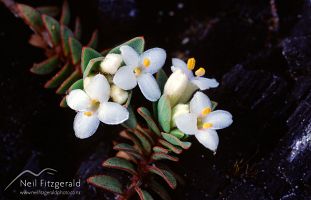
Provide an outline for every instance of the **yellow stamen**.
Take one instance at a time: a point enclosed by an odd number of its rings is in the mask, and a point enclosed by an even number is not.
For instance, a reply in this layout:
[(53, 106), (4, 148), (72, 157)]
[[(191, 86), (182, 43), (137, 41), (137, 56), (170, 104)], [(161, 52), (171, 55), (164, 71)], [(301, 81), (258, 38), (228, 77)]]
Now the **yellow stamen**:
[(202, 110), (201, 114), (204, 116), (208, 115), (211, 111), (211, 108), (210, 107), (206, 107)]
[(137, 66), (134, 70), (135, 75), (137, 76), (141, 74), (141, 69), (138, 67)]
[(187, 62), (187, 67), (189, 70), (193, 70), (195, 66), (195, 64), (196, 62), (194, 58), (189, 58)]
[(203, 126), (204, 129), (210, 128), (214, 125), (211, 123), (204, 123)]
[(90, 111), (86, 111), (85, 113), (84, 111), (84, 115), (88, 116), (89, 117), (93, 115), (94, 114)]
[(146, 57), (143, 61), (143, 64), (147, 69), (150, 65), (151, 61), (147, 58)]
[(91, 102), (92, 105), (95, 105), (99, 103), (100, 102), (96, 99), (92, 99)]
[(195, 71), (195, 75), (200, 77), (205, 75), (205, 69), (201, 67), (200, 69), (199, 67), (199, 69)]

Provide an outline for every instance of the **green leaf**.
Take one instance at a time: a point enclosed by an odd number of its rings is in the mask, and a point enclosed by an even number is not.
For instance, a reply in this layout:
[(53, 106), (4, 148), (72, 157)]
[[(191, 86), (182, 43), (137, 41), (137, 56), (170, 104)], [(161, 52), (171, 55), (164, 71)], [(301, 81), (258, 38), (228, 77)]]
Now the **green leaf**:
[(44, 87), (47, 88), (54, 88), (58, 86), (69, 76), (72, 71), (72, 67), (70, 63), (66, 63), (61, 69), (61, 70), (54, 75), (50, 80), (45, 83)]
[(73, 37), (69, 37), (69, 44), (71, 56), (72, 62), (74, 65), (78, 64), (81, 58), (82, 46), (82, 45), (78, 40)]
[(176, 162), (179, 160), (177, 157), (172, 156), (165, 153), (161, 153), (159, 152), (157, 153), (153, 153), (152, 155), (152, 159), (155, 160), (163, 160), (167, 159), (165, 160), (170, 160)]
[(135, 187), (135, 189), (140, 198), (140, 200), (153, 200), (152, 196), (146, 191), (139, 188), (140, 187)]
[(154, 166), (148, 166), (148, 170), (153, 173), (158, 175), (164, 179), (169, 186), (173, 189), (175, 189), (177, 185), (177, 183), (175, 177), (169, 172), (165, 170), (160, 169)]
[(131, 91), (133, 90), (129, 91), (127, 100), (124, 105), (125, 108), (128, 108), (130, 105), (132, 97), (133, 92)]
[(127, 128), (134, 129), (137, 127), (137, 120), (134, 112), (133, 111), (132, 107), (130, 106), (127, 107), (127, 108), (129, 112), (129, 119), (122, 124), (124, 126)]
[(81, 39), (82, 33), (82, 29), (81, 22), (79, 17), (77, 17), (75, 21), (75, 27), (74, 34), (77, 39)]
[(59, 105), (59, 106), (63, 108), (68, 107), (66, 100), (66, 96), (64, 96), (61, 101)]
[(192, 143), (188, 142), (181, 141), (176, 137), (170, 134), (164, 133), (162, 131), (162, 135), (165, 140), (174, 145), (176, 145), (182, 147), (183, 149), (187, 149), (190, 148), (191, 144)]
[(53, 18), (47, 15), (42, 15), (42, 17), (43, 23), (50, 37), (53, 44), (53, 45), (57, 46), (60, 42), (60, 26), (58, 22)]
[(140, 154), (134, 147), (135, 146), (130, 145), (126, 143), (120, 143), (116, 145), (112, 148), (115, 150), (120, 151), (124, 151), (132, 155), (136, 158), (139, 159), (143, 159), (143, 158)]
[(136, 148), (137, 146), (137, 152), (138, 150), (139, 154), (142, 154), (143, 153), (143, 149), (142, 145), (136, 136), (132, 133), (130, 133), (126, 131), (123, 131), (119, 133), (120, 136), (133, 142), (135, 146)]
[(73, 35), (72, 31), (67, 27), (63, 25), (61, 25), (61, 35), (62, 47), (64, 55), (67, 57), (70, 53), (69, 41), (69, 37), (72, 37)]
[(130, 131), (134, 133), (134, 134), (139, 140), (143, 148), (146, 152), (148, 155), (151, 151), (151, 143), (143, 133), (135, 129), (133, 130), (128, 130)]
[(75, 89), (82, 89), (83, 90), (84, 89), (83, 80), (84, 79), (80, 79), (78, 80), (71, 85), (69, 89), (69, 91), (71, 91)]
[(212, 111), (215, 110), (216, 106), (217, 108), (218, 103), (214, 101), (211, 101), (211, 105), (212, 103), (211, 109)]
[(162, 69), (161, 69), (157, 72), (156, 77), (156, 79), (158, 84), (160, 88), (162, 93), (163, 93), (164, 87), (165, 84), (168, 78), (164, 70)]
[(60, 11), (58, 7), (56, 6), (39, 6), (41, 7), (36, 7), (36, 11), (37, 9), (41, 14), (45, 14), (51, 16), (51, 17), (55, 17), (59, 15)]
[(89, 177), (87, 180), (88, 183), (101, 188), (108, 191), (119, 194), (122, 194), (122, 186), (120, 182), (117, 179), (110, 176), (104, 175), (97, 175), (95, 176)]
[[(81, 60), (81, 66), (82, 72), (85, 72), (90, 61), (90, 60), (95, 58), (102, 57), (102, 55), (100, 53), (93, 49), (88, 47), (83, 47), (82, 51)], [(85, 75), (84, 77), (86, 77)]]
[(60, 85), (56, 91), (57, 94), (63, 94), (70, 88), (72, 84), (78, 80), (81, 76), (80, 72), (78, 71), (80, 70), (75, 70), (64, 82)]
[(116, 47), (109, 51), (109, 53), (114, 53), (119, 54), (121, 53), (119, 49), (121, 46), (126, 45), (130, 46), (131, 47), (135, 50), (140, 54), (144, 51), (144, 49), (145, 41), (143, 37), (136, 37)]
[(149, 183), (150, 188), (164, 200), (171, 200), (171, 199), (168, 193), (164, 187), (153, 178), (150, 181), (150, 185)]
[(146, 108), (145, 107), (141, 107), (137, 109), (137, 112), (144, 118), (148, 125), (151, 130), (158, 135), (161, 136), (161, 135), (160, 131), (155, 122), (152, 118), (151, 115), (150, 111)]
[(177, 147), (166, 141), (161, 139), (159, 139), (159, 143), (170, 150), (177, 154), (178, 154), (182, 153), (182, 149), (181, 149), (178, 147)]
[(180, 139), (184, 138), (185, 134), (178, 129), (175, 129), (171, 131), (170, 134), (171, 134), (178, 138), (179, 139)]
[(21, 4), (17, 4), (17, 8), (19, 13), (19, 15), (27, 25), (29, 25), (35, 32), (39, 33), (44, 30), (43, 20), (42, 22), (41, 16), (39, 12), (33, 8), (27, 5)]
[(90, 40), (87, 45), (88, 47), (96, 49), (98, 45), (98, 30), (95, 30), (92, 35)]
[(45, 75), (50, 73), (54, 70), (59, 67), (59, 59), (57, 55), (56, 55), (54, 56), (53, 56), (44, 61), (39, 63), (35, 63), (31, 69), (29, 70), (33, 73), (40, 75)]
[(69, 1), (65, 0), (62, 7), (62, 12), (60, 20), (60, 23), (63, 24), (68, 25), (70, 21), (70, 15), (71, 15), (68, 2)]
[(134, 165), (125, 159), (116, 157), (112, 157), (103, 162), (103, 164), (102, 164), (104, 167), (117, 169), (125, 171), (134, 175), (138, 174), (137, 173), (134, 167)]
[(167, 153), (165, 154), (169, 153), (169, 150), (159, 146), (155, 146), (154, 148), (153, 146), (153, 150), (154, 152)]
[(169, 132), (171, 127), (170, 128), (171, 118), (171, 107), (170, 102), (166, 95), (162, 95), (158, 102), (157, 108), (158, 112), (158, 120), (162, 128), (165, 132)]

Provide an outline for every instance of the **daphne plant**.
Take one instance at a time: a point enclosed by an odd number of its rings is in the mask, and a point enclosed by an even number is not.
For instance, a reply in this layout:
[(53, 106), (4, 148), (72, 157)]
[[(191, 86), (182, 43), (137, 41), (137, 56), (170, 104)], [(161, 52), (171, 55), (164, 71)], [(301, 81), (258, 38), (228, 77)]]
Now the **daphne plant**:
[[(111, 49), (100, 53), (93, 48), (97, 37), (93, 37), (90, 43), (84, 47), (77, 39), (79, 30), (74, 35), (65, 25), (68, 21), (68, 6), (65, 1), (61, 17), (61, 23), (28, 6), (13, 3), (13, 10), (17, 8), (18, 14), (34, 29), (37, 40), (30, 42), (33, 44), (39, 41), (42, 48), (45, 43), (46, 52), (50, 52), (48, 60), (55, 59), (52, 63), (58, 63), (55, 67), (48, 61), (34, 67), (30, 70), (38, 74), (45, 74), (50, 72), (61, 62), (65, 63), (64, 68), (45, 85), (54, 86), (61, 84), (57, 91), (67, 92), (61, 105), (67, 105), (76, 112), (73, 127), (76, 136), (82, 140), (95, 134), (100, 122), (110, 125), (116, 125), (121, 124), (125, 129), (118, 134), (118, 140), (114, 142), (115, 156), (103, 161), (102, 167), (124, 171), (130, 174), (130, 183), (125, 183), (108, 174), (95, 175), (87, 179), (88, 183), (104, 190), (114, 193), (119, 200), (130, 199), (136, 195), (142, 200), (154, 199), (151, 194), (156, 194), (164, 200), (171, 199), (167, 191), (160, 181), (165, 181), (170, 188), (175, 189), (180, 178), (164, 161), (178, 162), (178, 155), (192, 146), (190, 135), (194, 135), (203, 146), (216, 153), (219, 141), (217, 130), (230, 126), (233, 121), (230, 113), (223, 110), (215, 110), (217, 103), (213, 101), (202, 91), (216, 87), (220, 84), (214, 79), (205, 78), (205, 68), (201, 67), (193, 73), (195, 66), (195, 58), (190, 58), (185, 62), (177, 58), (172, 59), (172, 72), (168, 77), (163, 68), (166, 61), (166, 50), (156, 47), (145, 51), (145, 42), (143, 37), (136, 37)], [(133, 109), (136, 105), (131, 102), (132, 96), (137, 96), (141, 94), (132, 90), (138, 85), (143, 96), (150, 105), (151, 109), (146, 106)], [(74, 72), (65, 79), (68, 70)]]

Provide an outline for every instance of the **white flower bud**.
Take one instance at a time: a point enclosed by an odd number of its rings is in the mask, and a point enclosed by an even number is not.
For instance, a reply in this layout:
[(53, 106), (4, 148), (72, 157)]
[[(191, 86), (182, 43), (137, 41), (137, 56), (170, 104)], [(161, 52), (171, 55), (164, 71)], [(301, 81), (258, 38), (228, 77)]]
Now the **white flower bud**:
[(175, 121), (176, 117), (182, 114), (186, 114), (190, 112), (190, 108), (189, 104), (177, 104), (172, 110), (172, 116), (171, 127), (176, 127), (176, 125)]
[(128, 98), (129, 95), (128, 92), (122, 89), (115, 85), (111, 85), (111, 91), (110, 95), (113, 101), (120, 104), (124, 104)]
[(118, 69), (120, 66), (122, 62), (122, 56), (120, 54), (116, 54), (112, 53), (110, 54), (108, 54), (100, 64), (100, 68), (102, 72), (110, 74), (115, 74)]
[(164, 94), (167, 95), (170, 100), (172, 106), (176, 105), (183, 94), (187, 86), (188, 82), (188, 77), (181, 71), (183, 70), (177, 70), (173, 72), (168, 79), (164, 87)]
[(179, 103), (185, 103), (189, 102), (190, 98), (193, 96), (194, 92), (198, 90), (199, 88), (191, 82), (189, 80), (186, 88), (183, 94), (179, 100)]

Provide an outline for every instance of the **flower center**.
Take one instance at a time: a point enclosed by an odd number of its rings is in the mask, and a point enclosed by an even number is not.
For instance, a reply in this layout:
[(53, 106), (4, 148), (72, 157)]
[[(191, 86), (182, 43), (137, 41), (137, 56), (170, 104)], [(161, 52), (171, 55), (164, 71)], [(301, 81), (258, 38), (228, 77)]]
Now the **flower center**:
[(149, 67), (151, 62), (150, 59), (146, 58), (143, 60), (143, 63), (144, 67), (148, 68)]
[(200, 69), (199, 67), (199, 69), (195, 71), (195, 75), (199, 77), (206, 75), (205, 74), (205, 69), (201, 67)]
[(193, 70), (195, 66), (195, 62), (196, 64), (195, 58), (189, 58), (187, 62), (187, 67), (189, 70)]
[(201, 112), (202, 115), (204, 116), (208, 115), (211, 111), (211, 108), (209, 107), (205, 107)]
[(89, 117), (93, 115), (93, 112), (89, 111), (85, 111), (87, 112), (84, 112), (84, 116), (85, 115)]
[(203, 119), (200, 117), (198, 117), (197, 120), (197, 125), (198, 129), (203, 129), (201, 128), (205, 129), (210, 128), (214, 125), (212, 123), (208, 123), (208, 122), (203, 123)]
[(100, 104), (100, 102), (96, 99), (92, 99), (91, 102), (91, 110), (97, 110)]
[(136, 67), (134, 70), (134, 74), (137, 76), (139, 76), (140, 75), (142, 71), (140, 67)]

